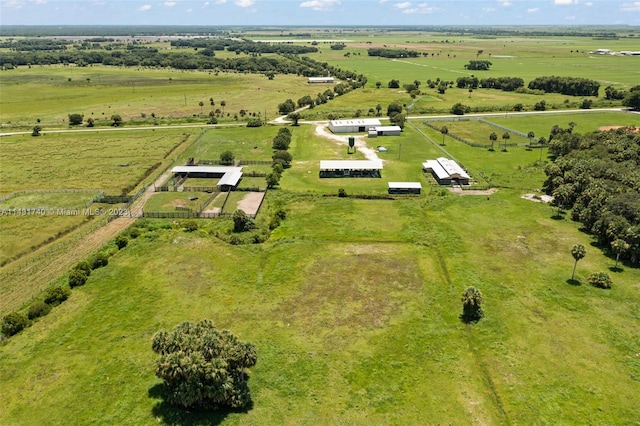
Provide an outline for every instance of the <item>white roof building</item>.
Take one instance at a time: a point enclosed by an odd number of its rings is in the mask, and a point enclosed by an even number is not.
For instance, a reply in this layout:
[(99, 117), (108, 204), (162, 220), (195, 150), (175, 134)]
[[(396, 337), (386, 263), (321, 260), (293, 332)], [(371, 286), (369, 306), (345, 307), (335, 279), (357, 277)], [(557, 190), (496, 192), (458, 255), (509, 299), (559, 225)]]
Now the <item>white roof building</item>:
[(369, 118), (365, 119), (336, 120), (331, 120), (329, 124), (329, 128), (332, 132), (337, 133), (344, 133), (367, 132), (372, 128), (381, 126), (381, 123), (379, 119), (374, 119)]
[(320, 160), (320, 170), (381, 170), (383, 167), (382, 160)]
[(435, 160), (428, 160), (422, 164), (424, 170), (432, 173), (433, 175), (440, 184), (451, 184), (454, 180), (462, 184), (468, 184), (470, 177), (465, 170), (461, 167), (453, 160), (442, 157)]

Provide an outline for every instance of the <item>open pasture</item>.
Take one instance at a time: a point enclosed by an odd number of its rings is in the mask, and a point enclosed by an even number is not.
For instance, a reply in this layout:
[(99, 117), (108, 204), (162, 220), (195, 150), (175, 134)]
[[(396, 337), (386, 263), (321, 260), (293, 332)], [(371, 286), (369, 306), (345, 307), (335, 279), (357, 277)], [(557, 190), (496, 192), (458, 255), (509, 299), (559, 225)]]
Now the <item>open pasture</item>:
[(190, 137), (186, 130), (167, 130), (159, 131), (146, 130), (135, 131), (46, 134), (36, 138), (31, 136), (16, 136), (2, 138), (0, 153), (0, 186), (2, 193), (6, 194), (18, 190), (47, 189), (97, 189), (109, 194), (120, 194), (123, 188), (137, 184), (151, 168), (162, 162), (171, 151)]
[(88, 217), (81, 214), (55, 214), (48, 212), (44, 214), (23, 215), (21, 214), (9, 215), (0, 215), (0, 265), (4, 265), (7, 262), (16, 257), (32, 251), (39, 246), (88, 222)]
[[(586, 285), (585, 275), (614, 263), (593, 247), (578, 266), (579, 287), (566, 284), (573, 265), (569, 250), (573, 243), (590, 241), (570, 221), (554, 221), (547, 206), (520, 199), (518, 194), (506, 189), (491, 198), (446, 196), (397, 201), (344, 199), (286, 195), (288, 216), (272, 237), (274, 244), (230, 246), (215, 239), (177, 229), (147, 231), (111, 259), (109, 266), (94, 272), (86, 285), (74, 291), (70, 300), (2, 347), (0, 369), (7, 390), (0, 402), (0, 422), (15, 424), (32, 424), (44, 410), (52, 423), (65, 421), (72, 412), (77, 421), (196, 423), (204, 421), (204, 414), (173, 409), (159, 400), (150, 343), (153, 332), (184, 320), (213, 319), (218, 326), (229, 329), (258, 347), (258, 362), (249, 379), (255, 406), (245, 413), (222, 413), (212, 415), (225, 424), (311, 424), (322, 418), (331, 423), (418, 423), (427, 418), (440, 423), (573, 423), (587, 420), (605, 423), (633, 423), (639, 400), (635, 378), (640, 374), (635, 333), (640, 324), (633, 308), (638, 304), (638, 270), (626, 268), (614, 276), (614, 289), (606, 291)], [(480, 287), (485, 297), (485, 318), (474, 327), (461, 324), (459, 294), (468, 284)]]
[[(290, 75), (278, 75), (273, 81), (262, 75), (189, 71), (122, 68), (99, 66), (85, 68), (54, 66), (38, 67), (22, 67), (8, 71), (1, 71), (0, 88), (3, 94), (0, 100), (0, 112), (3, 130), (23, 128), (30, 129), (37, 124), (44, 128), (68, 126), (68, 114), (83, 114), (84, 120), (94, 118), (96, 126), (110, 126), (112, 114), (119, 114), (126, 124), (163, 124), (170, 121), (183, 120), (206, 122), (210, 111), (221, 110), (224, 114), (224, 120), (233, 121), (233, 116), (243, 110), (248, 114), (259, 114), (270, 119), (276, 117), (278, 104), (289, 98), (296, 100), (307, 94), (315, 96), (315, 88), (308, 85), (306, 77)], [(222, 108), (221, 101), (227, 104)]]
[(183, 209), (189, 209), (196, 212), (198, 211), (200, 207), (212, 194), (204, 192), (159, 192), (152, 195), (146, 203), (144, 207), (144, 211), (149, 212), (177, 212)]

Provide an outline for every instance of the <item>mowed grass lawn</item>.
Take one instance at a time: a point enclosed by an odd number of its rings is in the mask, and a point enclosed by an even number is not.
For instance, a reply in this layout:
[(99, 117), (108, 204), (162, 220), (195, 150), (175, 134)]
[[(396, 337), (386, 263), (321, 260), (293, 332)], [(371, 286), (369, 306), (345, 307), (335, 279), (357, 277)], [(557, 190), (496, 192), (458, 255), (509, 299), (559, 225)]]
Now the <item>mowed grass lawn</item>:
[(31, 136), (13, 136), (2, 139), (0, 153), (0, 187), (3, 194), (18, 190), (49, 189), (91, 189), (102, 190), (109, 194), (120, 194), (122, 189), (135, 183), (143, 177), (149, 168), (163, 161), (172, 150), (190, 137), (188, 130), (136, 131), (131, 131), (48, 134), (35, 138)]
[[(286, 204), (287, 218), (265, 245), (230, 246), (204, 234), (175, 229), (147, 231), (111, 259), (108, 267), (94, 271), (86, 285), (74, 291), (69, 301), (0, 347), (0, 374), (3, 378), (3, 397), (0, 401), (0, 424), (64, 423), (68, 421), (128, 424), (223, 422), (227, 424), (383, 424), (454, 423), (577, 423), (628, 424), (637, 421), (639, 362), (637, 336), (640, 271), (626, 267), (613, 275), (614, 288), (607, 291), (588, 286), (585, 276), (613, 265), (572, 222), (552, 220), (549, 207), (521, 199), (518, 193), (504, 190), (487, 201), (485, 197), (434, 196), (396, 201), (342, 199), (274, 192), (269, 196)], [(212, 415), (169, 408), (158, 399), (158, 379), (154, 377), (151, 339), (156, 330), (207, 317), (258, 346), (258, 363), (252, 370), (249, 382), (255, 404), (248, 412)], [(470, 284), (479, 287), (484, 293), (486, 318), (473, 327), (459, 321), (461, 292)], [(569, 247), (578, 242), (588, 246), (588, 255), (578, 264), (579, 287), (567, 284), (573, 265)]]

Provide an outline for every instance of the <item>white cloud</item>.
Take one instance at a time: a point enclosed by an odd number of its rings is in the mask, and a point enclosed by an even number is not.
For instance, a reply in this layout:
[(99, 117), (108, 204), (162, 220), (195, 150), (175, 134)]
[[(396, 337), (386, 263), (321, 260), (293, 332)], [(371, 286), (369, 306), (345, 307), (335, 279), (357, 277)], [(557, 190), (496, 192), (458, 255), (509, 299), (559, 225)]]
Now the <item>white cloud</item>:
[(410, 2), (402, 2), (400, 3), (395, 3), (394, 7), (401, 10), (403, 14), (430, 14), (440, 9), (430, 6), (426, 3), (421, 3), (414, 5)]
[(210, 6), (208, 5), (210, 4), (208, 1), (204, 3), (203, 6), (204, 7)]
[(535, 13), (539, 11), (541, 9), (537, 8), (529, 8), (528, 10), (527, 8), (527, 13)]
[(194, 10), (191, 8), (190, 8), (186, 9), (187, 14), (188, 13), (190, 13)]
[(623, 3), (620, 7), (621, 11), (628, 12), (640, 12), (640, 1), (636, 1), (636, 2)]
[(586, 1), (585, 6), (590, 7), (593, 5), (593, 2), (587, 2)]
[(413, 7), (403, 8), (401, 13), (408, 14), (430, 14), (438, 10), (438, 8), (430, 6), (426, 3), (420, 3)]
[(178, 3), (175, 1), (165, 1), (164, 4), (164, 6), (168, 7), (172, 7), (176, 5)]
[(554, 4), (557, 5), (570, 5), (579, 4), (579, 0), (554, 0)]
[(226, 0), (216, 0), (215, 3), (216, 4), (224, 4), (228, 1)]
[(377, 3), (382, 4), (386, 3), (390, 0), (379, 0), (379, 2)]
[(139, 7), (138, 10), (140, 11), (144, 11), (142, 12), (150, 10), (152, 7), (151, 5), (147, 4), (144, 5)]
[(568, 15), (570, 16), (566, 16), (564, 19), (568, 21), (571, 21), (576, 19), (576, 16), (572, 15)]
[(237, 0), (233, 3), (238, 6), (243, 8), (247, 8), (253, 6), (255, 2), (254, 0)]
[(486, 13), (496, 12), (497, 10), (498, 9), (491, 7), (487, 7), (489, 8), (483, 8), (482, 11)]
[(8, 9), (19, 9), (23, 7), (25, 5), (25, 1), (17, 0), (8, 0), (6, 1), (2, 1), (2, 7)]
[(412, 3), (410, 2), (403, 2), (401, 3), (397, 3), (393, 6), (395, 7), (402, 10), (410, 8), (412, 5)]
[(512, 1), (508, 0), (498, 0), (498, 4), (503, 7), (509, 7), (513, 5)]
[(46, 4), (48, 0), (35, 0), (35, 4), (39, 5), (44, 4)]
[(310, 8), (315, 11), (331, 11), (333, 6), (342, 4), (340, 0), (308, 0), (308, 1), (301, 2), (299, 6), (305, 8)]

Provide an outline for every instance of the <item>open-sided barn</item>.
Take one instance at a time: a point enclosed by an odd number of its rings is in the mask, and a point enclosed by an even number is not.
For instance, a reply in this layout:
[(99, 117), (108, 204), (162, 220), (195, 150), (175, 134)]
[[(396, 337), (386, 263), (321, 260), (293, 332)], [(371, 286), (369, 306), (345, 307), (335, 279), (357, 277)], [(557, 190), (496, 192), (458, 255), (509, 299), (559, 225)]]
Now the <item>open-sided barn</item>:
[(240, 181), (242, 177), (242, 167), (220, 166), (177, 166), (172, 169), (172, 173), (177, 176), (196, 178), (219, 178), (217, 185), (221, 191), (228, 191), (234, 189)]
[(381, 177), (382, 164), (382, 160), (321, 160), (320, 165), (319, 178), (344, 177), (373, 177), (377, 178)]
[(420, 182), (388, 182), (388, 194), (420, 194), (421, 192), (422, 186)]

